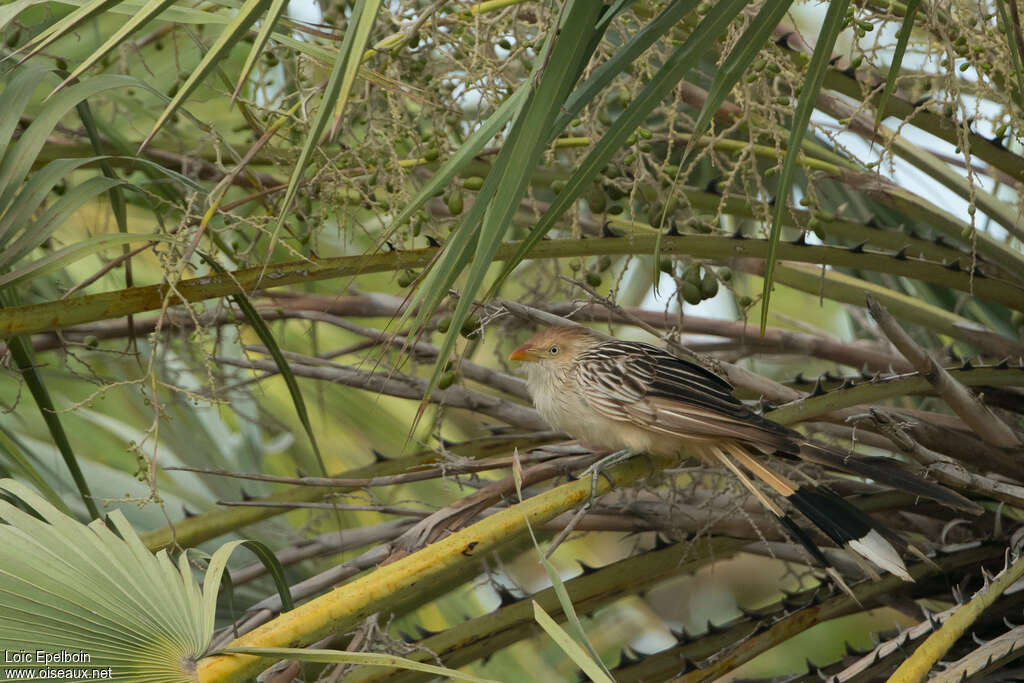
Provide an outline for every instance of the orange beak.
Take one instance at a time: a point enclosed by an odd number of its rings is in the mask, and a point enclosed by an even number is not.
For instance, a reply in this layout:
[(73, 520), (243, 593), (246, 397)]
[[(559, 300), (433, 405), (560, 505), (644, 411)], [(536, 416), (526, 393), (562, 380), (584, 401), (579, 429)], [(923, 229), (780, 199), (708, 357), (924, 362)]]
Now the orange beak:
[(509, 356), (509, 360), (516, 361), (524, 361), (529, 360), (529, 346), (524, 345), (515, 349)]

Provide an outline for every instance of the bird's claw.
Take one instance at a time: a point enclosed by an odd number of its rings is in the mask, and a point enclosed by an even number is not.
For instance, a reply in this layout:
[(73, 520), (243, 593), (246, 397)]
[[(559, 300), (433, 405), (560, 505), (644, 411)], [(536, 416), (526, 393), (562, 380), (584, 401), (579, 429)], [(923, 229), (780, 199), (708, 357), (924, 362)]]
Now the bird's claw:
[(637, 453), (629, 449), (622, 449), (602, 458), (581, 472), (581, 476), (592, 475), (591, 488), (591, 494), (586, 506), (589, 507), (597, 497), (598, 476), (604, 476), (612, 487), (615, 484), (614, 480), (607, 471), (613, 467), (634, 457)]

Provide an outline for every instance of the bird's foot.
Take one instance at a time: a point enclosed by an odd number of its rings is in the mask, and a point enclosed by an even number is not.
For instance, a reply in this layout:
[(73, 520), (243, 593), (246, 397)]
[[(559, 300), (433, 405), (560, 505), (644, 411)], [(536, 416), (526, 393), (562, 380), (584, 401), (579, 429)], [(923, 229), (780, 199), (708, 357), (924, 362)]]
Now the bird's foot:
[(593, 475), (591, 495), (587, 505), (589, 507), (597, 497), (597, 488), (599, 476), (604, 476), (613, 487), (615, 483), (607, 471), (615, 466), (636, 456), (638, 452), (628, 449), (622, 449), (602, 458), (581, 472), (581, 477), (589, 474)]
[(613, 487), (615, 483), (607, 470), (635, 456), (637, 452), (628, 449), (624, 449), (615, 452), (598, 460), (580, 473), (581, 478), (589, 474), (593, 475), (590, 495), (586, 502), (580, 507), (563, 530), (558, 534), (546, 552), (543, 558), (547, 559), (554, 551), (576, 527), (592, 506), (597, 497), (597, 484), (600, 476), (604, 476)]

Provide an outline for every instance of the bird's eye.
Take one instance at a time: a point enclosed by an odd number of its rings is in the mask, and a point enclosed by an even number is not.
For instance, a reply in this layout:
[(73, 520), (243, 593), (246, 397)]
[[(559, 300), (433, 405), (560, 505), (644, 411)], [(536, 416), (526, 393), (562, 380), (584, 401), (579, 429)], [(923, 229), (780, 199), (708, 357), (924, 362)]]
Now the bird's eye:
[(552, 345), (548, 350), (550, 354), (554, 355), (558, 353), (559, 349), (557, 345)]

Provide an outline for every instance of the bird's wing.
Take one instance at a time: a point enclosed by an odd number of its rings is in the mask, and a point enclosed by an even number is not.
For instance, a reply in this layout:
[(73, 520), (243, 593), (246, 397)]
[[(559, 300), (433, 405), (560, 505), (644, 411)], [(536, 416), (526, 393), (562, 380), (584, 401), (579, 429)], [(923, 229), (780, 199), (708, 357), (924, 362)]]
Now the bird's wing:
[(681, 438), (731, 438), (790, 451), (794, 446), (791, 431), (756, 414), (733, 396), (731, 384), (701, 366), (678, 358), (652, 345), (636, 342), (609, 342), (590, 349), (579, 356), (575, 368), (585, 398), (599, 413), (613, 420), (631, 423)]

